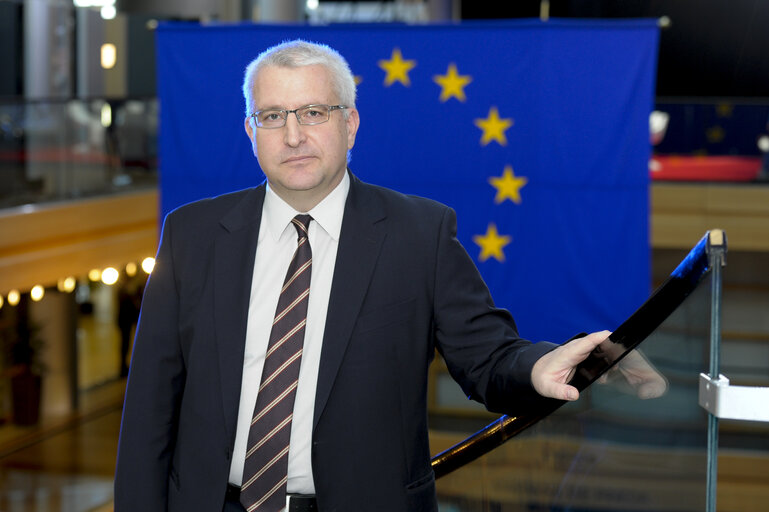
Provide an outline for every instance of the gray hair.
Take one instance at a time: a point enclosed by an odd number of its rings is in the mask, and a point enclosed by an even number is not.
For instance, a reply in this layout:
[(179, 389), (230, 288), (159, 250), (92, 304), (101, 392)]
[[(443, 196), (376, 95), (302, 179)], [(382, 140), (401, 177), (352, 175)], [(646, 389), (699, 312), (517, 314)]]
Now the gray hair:
[[(273, 66), (293, 68), (314, 65), (324, 66), (330, 73), (333, 88), (339, 99), (340, 103), (355, 109), (356, 89), (354, 77), (346, 60), (337, 51), (326, 45), (298, 40), (287, 41), (269, 48), (263, 52), (246, 67), (243, 85), (243, 92), (245, 103), (246, 116), (252, 114), (255, 108), (253, 94), (254, 83), (258, 74), (264, 67)], [(349, 114), (349, 110), (343, 110), (346, 119)]]

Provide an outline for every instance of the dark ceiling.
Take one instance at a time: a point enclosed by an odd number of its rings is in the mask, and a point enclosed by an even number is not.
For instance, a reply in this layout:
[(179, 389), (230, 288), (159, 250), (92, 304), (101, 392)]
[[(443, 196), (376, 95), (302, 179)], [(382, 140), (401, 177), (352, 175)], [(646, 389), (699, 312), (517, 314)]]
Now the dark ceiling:
[[(657, 96), (694, 96), (699, 97), (724, 96), (769, 98), (769, 1), (760, 0), (551, 0), (550, 17), (573, 18), (650, 18), (669, 17), (673, 25), (661, 32), (657, 89)], [(540, 0), (520, 0), (504, 2), (485, 2), (464, 0), (461, 9), (462, 19), (493, 19), (539, 17)]]

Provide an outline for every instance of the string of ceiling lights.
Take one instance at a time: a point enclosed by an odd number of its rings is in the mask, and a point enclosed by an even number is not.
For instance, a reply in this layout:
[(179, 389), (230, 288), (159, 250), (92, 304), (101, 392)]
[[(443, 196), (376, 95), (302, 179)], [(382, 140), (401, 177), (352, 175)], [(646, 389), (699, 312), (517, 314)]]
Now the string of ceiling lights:
[[(88, 272), (87, 277), (90, 282), (100, 282), (106, 285), (111, 286), (117, 283), (120, 279), (120, 271), (114, 267), (109, 267), (102, 269), (93, 269)], [(146, 257), (140, 263), (130, 262), (124, 266), (123, 271), (127, 277), (134, 277), (140, 270), (149, 276), (154, 268), (155, 261), (153, 257)], [(22, 291), (16, 289), (12, 289), (4, 296), (0, 293), (0, 308), (7, 304), (9, 306), (14, 307), (18, 305), (21, 299)], [(66, 293), (71, 293), (76, 289), (78, 281), (74, 276), (68, 276), (58, 280), (56, 287), (59, 292)], [(32, 287), (29, 291), (30, 299), (35, 302), (41, 301), (45, 295), (45, 287), (39, 284)]]

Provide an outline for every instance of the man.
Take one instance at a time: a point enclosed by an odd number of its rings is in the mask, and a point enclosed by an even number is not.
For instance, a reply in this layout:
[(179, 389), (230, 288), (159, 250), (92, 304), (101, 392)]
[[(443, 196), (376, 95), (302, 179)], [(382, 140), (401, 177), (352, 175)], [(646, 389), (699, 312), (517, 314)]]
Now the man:
[(521, 340), (509, 312), (495, 308), (477, 269), (455, 237), (456, 223), (453, 211), (442, 204), (362, 183), (346, 167), (359, 125), (353, 77), (345, 60), (331, 48), (294, 40), (269, 49), (248, 66), (245, 78), (246, 130), (267, 183), (258, 187), (187, 205), (167, 216), (154, 271), (146, 290), (126, 396), (116, 475), (115, 511), (156, 511), (281, 510), (290, 496), (288, 510), (353, 511), (435, 511), (437, 506), (427, 435), (426, 391), (428, 366), (437, 348), (466, 394), (496, 411), (515, 411), (544, 397), (575, 400), (578, 391), (567, 384), (575, 368), (609, 333), (595, 333), (561, 347)]

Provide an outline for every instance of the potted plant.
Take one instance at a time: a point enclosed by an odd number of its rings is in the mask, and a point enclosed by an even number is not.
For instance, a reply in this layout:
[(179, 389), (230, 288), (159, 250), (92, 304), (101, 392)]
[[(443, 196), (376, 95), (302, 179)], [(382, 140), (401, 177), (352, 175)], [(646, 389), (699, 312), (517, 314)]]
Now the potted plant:
[(12, 403), (12, 414), (13, 422), (18, 425), (32, 425), (38, 423), (40, 412), (43, 365), (41, 359), (42, 340), (39, 335), (39, 329), (30, 322), (28, 312), (28, 297), (23, 296), (12, 315), (4, 315), (0, 336), (5, 349), (7, 374), (10, 380)]

